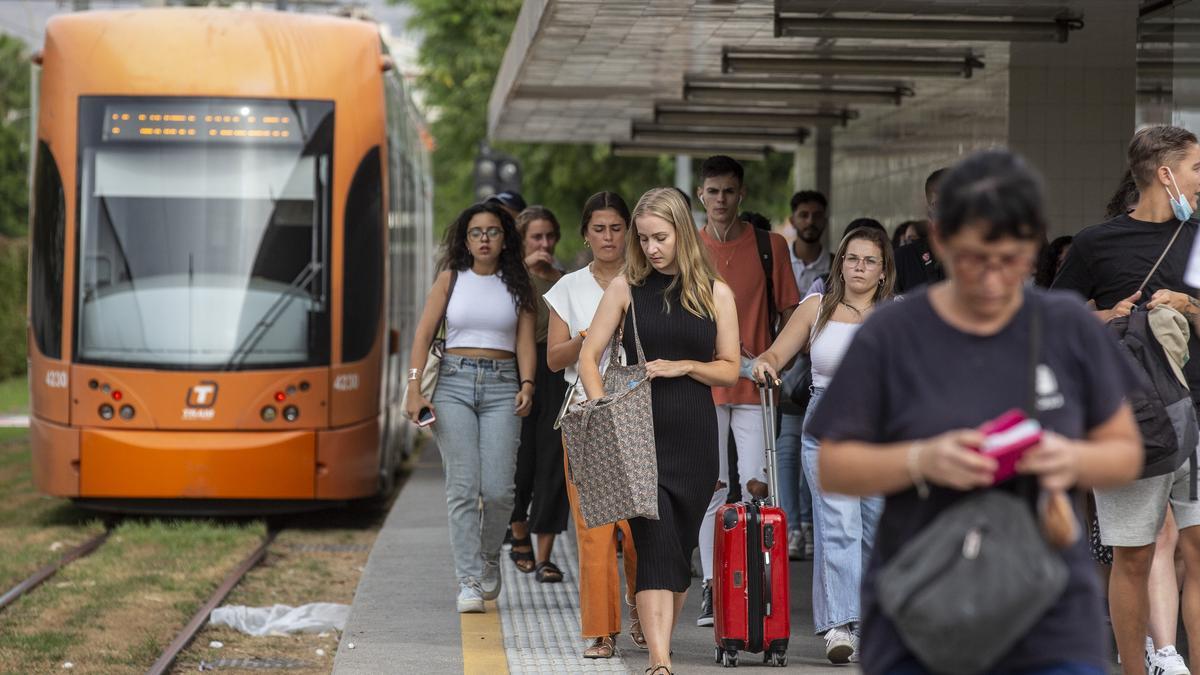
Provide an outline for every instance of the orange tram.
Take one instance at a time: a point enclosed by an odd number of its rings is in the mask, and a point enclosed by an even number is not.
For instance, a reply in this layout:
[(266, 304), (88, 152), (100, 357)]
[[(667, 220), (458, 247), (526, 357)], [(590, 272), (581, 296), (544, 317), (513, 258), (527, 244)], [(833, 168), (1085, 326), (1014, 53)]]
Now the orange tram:
[(367, 497), (390, 490), (412, 434), (399, 406), (408, 344), (432, 274), (430, 139), (373, 23), (314, 15), (228, 10), (159, 9), (87, 12), (54, 17), (46, 27), (44, 48), (34, 59), (36, 139), (32, 169), (29, 343), (34, 477), (39, 490), (96, 508), (204, 513), (287, 510)]

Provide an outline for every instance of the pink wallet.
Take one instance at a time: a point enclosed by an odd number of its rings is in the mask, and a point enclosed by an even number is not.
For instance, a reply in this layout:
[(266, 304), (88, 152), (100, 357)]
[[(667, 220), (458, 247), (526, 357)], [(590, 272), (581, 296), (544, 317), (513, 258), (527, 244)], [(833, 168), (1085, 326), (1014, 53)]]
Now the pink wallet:
[(1021, 410), (1013, 409), (981, 426), (979, 430), (985, 435), (985, 441), (979, 451), (996, 459), (998, 464), (993, 483), (999, 483), (1012, 477), (1016, 472), (1016, 465), (1025, 451), (1039, 443), (1042, 436), (1042, 428), (1038, 421), (1027, 417)]

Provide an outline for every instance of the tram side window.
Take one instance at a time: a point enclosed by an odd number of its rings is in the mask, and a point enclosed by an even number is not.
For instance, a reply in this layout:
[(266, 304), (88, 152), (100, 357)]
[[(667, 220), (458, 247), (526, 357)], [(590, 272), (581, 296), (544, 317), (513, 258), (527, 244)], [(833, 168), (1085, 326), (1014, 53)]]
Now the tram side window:
[(46, 142), (39, 142), (34, 177), (34, 200), (31, 265), (31, 321), (33, 334), (39, 351), (45, 356), (58, 359), (62, 357), (62, 327), (65, 215), (65, 200), (62, 180), (52, 154)]
[(348, 194), (344, 226), (343, 269), (343, 331), (342, 362), (352, 362), (366, 358), (374, 344), (379, 323), (383, 289), (384, 251), (382, 201), (382, 182), (380, 149), (376, 147), (366, 154), (356, 171)]

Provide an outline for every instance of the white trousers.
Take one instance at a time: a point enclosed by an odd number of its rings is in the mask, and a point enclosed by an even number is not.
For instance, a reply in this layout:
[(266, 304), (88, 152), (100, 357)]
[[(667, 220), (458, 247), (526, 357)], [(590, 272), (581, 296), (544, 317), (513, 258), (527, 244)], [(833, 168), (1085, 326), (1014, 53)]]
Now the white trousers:
[(737, 453), (737, 466), (743, 499), (749, 499), (748, 482), (753, 479), (766, 484), (767, 479), (762, 410), (760, 405), (717, 405), (716, 409), (718, 428), (720, 467), (719, 480), (725, 485), (714, 492), (699, 533), (699, 543), (704, 580), (711, 580), (713, 572), (715, 515), (719, 507), (726, 502), (729, 491), (728, 443), (730, 428), (733, 432)]

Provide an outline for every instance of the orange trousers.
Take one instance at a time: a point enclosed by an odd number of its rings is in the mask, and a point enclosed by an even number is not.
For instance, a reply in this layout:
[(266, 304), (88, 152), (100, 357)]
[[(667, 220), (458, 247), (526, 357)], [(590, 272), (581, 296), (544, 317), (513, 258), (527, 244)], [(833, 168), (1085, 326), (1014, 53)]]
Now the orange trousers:
[[(624, 593), (630, 599), (635, 598), (636, 558), (631, 531), (626, 521), (590, 528), (584, 527), (578, 503), (578, 494), (572, 482), (568, 479), (566, 484), (578, 545), (579, 571), (578, 575), (581, 633), (584, 638), (595, 638), (620, 633), (624, 602), (616, 561), (618, 528), (623, 533), (622, 554), (627, 586)], [(564, 440), (564, 469), (569, 477), (568, 462)]]

